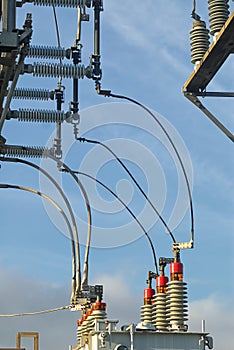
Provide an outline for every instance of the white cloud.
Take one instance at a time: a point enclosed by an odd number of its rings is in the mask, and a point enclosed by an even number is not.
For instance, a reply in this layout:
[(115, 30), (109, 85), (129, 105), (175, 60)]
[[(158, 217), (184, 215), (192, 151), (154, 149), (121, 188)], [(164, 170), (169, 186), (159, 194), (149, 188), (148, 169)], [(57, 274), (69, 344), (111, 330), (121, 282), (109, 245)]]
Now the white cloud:
[[(60, 286), (25, 278), (24, 276), (15, 276), (14, 271), (0, 271), (1, 284), (0, 293), (0, 305), (1, 313), (29, 312), (67, 305), (69, 299), (67, 286)], [(7, 318), (0, 318), (0, 347), (15, 347), (15, 334), (20, 331), (38, 331), (40, 334), (40, 348), (50, 348), (52, 344), (54, 348), (60, 350), (68, 348), (69, 344), (75, 345), (76, 341), (76, 319), (80, 318), (80, 314), (76, 312), (64, 311), (60, 311), (55, 313), (29, 317)], [(211, 296), (205, 299), (194, 301), (190, 303), (190, 331), (201, 332), (201, 320), (206, 319), (207, 330), (214, 339), (215, 349), (229, 350), (232, 339), (233, 324), (234, 318), (234, 309), (229, 306), (232, 304), (225, 300), (218, 300), (215, 296)], [(98, 276), (96, 282), (99, 284), (104, 284), (104, 300), (107, 304), (108, 319), (118, 319), (120, 325), (140, 322), (140, 307), (144, 298), (136, 294), (135, 289), (131, 287), (126, 277), (120, 273), (115, 275), (109, 275), (105, 274)]]
[(231, 203), (233, 200), (232, 192), (233, 194), (233, 184), (232, 179), (228, 176), (225, 168), (222, 168), (215, 163), (211, 161), (203, 160), (197, 160), (193, 160), (194, 171), (196, 178), (196, 185), (201, 186), (207, 189), (207, 187), (212, 186), (213, 190), (215, 189), (219, 194), (220, 198), (225, 198), (225, 200), (229, 199)]
[[(163, 1), (163, 3), (158, 2), (157, 6), (154, 6), (150, 0), (138, 4), (137, 7), (134, 0), (130, 0), (123, 5), (125, 6), (120, 6), (119, 2), (111, 2), (110, 4), (106, 4), (108, 15), (103, 19), (105, 20), (130, 44), (136, 45), (148, 49), (156, 51), (162, 44), (167, 46), (170, 45), (174, 46), (178, 50), (184, 50), (187, 42), (189, 41), (189, 33), (186, 41), (186, 37), (181, 35), (181, 33), (186, 28), (184, 28), (187, 18), (184, 10), (184, 6), (179, 6), (170, 1)], [(188, 9), (188, 19), (190, 9)], [(167, 23), (171, 25), (164, 25)]]
[[(5, 271), (0, 270), (1, 285), (0, 292), (0, 306), (1, 314), (5, 314), (40, 311), (42, 310), (64, 306), (69, 304), (69, 288), (66, 286), (57, 286), (39, 281), (20, 276), (14, 271), (9, 270)], [(68, 348), (69, 343), (75, 345), (76, 327), (76, 319), (79, 318), (79, 314), (68, 311), (59, 311), (54, 313), (34, 316), (18, 317), (0, 317), (0, 347), (15, 347), (15, 339), (16, 333), (21, 331), (40, 332), (39, 336), (40, 348), (50, 348), (52, 343), (55, 348), (60, 350)]]
[(116, 319), (120, 320), (119, 325), (135, 323), (140, 321), (140, 306), (143, 301), (143, 296), (142, 300), (135, 294), (134, 289), (129, 286), (129, 283), (122, 273), (112, 276), (105, 274), (99, 276), (96, 283), (100, 283), (104, 285), (104, 298), (107, 305), (108, 318), (112, 319)]
[(206, 331), (210, 333), (213, 338), (214, 344), (214, 349), (230, 350), (230, 347), (233, 342), (234, 320), (234, 312), (233, 303), (229, 300), (223, 300), (219, 299), (214, 296), (209, 296), (208, 298), (200, 300), (195, 301), (190, 303), (190, 329), (201, 330), (201, 320), (206, 320)]

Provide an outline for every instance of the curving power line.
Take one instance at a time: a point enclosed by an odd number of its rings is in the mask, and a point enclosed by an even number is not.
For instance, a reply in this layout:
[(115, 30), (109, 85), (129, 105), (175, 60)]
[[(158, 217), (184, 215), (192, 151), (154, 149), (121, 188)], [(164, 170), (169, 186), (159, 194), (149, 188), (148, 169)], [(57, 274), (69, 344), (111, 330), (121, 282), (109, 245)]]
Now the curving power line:
[[(73, 234), (71, 226), (67, 216), (63, 210), (52, 198), (45, 194), (37, 190), (31, 188), (18, 185), (6, 184), (0, 184), (0, 188), (3, 189), (13, 189), (20, 190), (32, 193), (40, 196), (48, 201), (60, 212), (64, 219), (68, 228), (71, 239), (72, 241), (73, 235)], [(74, 252), (72, 248), (72, 255), (75, 255), (74, 254)], [(74, 260), (74, 256), (73, 256), (73, 260)], [(73, 288), (73, 284), (72, 282), (72, 286)]]
[[(144, 233), (150, 245), (152, 252), (155, 269), (155, 272), (158, 276), (159, 274), (158, 267), (155, 249), (152, 241), (149, 235), (142, 224), (136, 216), (132, 211), (120, 197), (106, 185), (101, 181), (91, 175), (84, 172), (78, 171), (72, 171), (76, 174), (84, 176), (89, 178), (97, 183), (107, 190), (110, 193), (119, 201), (130, 214), (140, 227)], [(64, 171), (65, 169), (61, 170)]]
[(122, 95), (114, 94), (109, 90), (101, 90), (100, 88), (100, 84), (97, 84), (96, 87), (97, 93), (102, 95), (106, 97), (112, 97), (114, 98), (126, 100), (134, 104), (135, 104), (143, 109), (149, 114), (162, 130), (166, 136), (172, 147), (176, 155), (181, 167), (184, 177), (185, 180), (188, 193), (190, 209), (191, 228), (191, 232), (190, 241), (193, 245), (194, 239), (194, 214), (192, 196), (189, 182), (187, 174), (181, 157), (172, 139), (166, 129), (163, 125), (151, 110), (141, 103), (136, 100), (126, 96)]
[(0, 317), (13, 317), (30, 316), (39, 315), (49, 313), (65, 310), (69, 309), (71, 308), (70, 304), (69, 306), (65, 306), (51, 309), (40, 311), (24, 313), (7, 314), (0, 314)]
[(147, 201), (150, 205), (161, 221), (167, 230), (172, 239), (173, 242), (176, 243), (176, 240), (173, 234), (165, 221), (162, 216), (152, 202), (140, 185), (136, 179), (132, 174), (128, 168), (114, 152), (105, 144), (101, 142), (96, 140), (92, 140), (80, 137), (76, 139), (81, 142), (85, 142), (99, 145), (103, 147), (112, 154), (119, 163), (124, 169), (130, 177), (137, 187)]
[[(55, 25), (57, 39), (58, 47), (61, 48), (60, 35), (59, 31), (59, 27), (57, 17), (55, 6), (56, 5), (52, 4), (53, 13)], [(59, 61), (61, 66), (63, 65), (61, 56), (59, 59)], [(60, 76), (60, 84), (62, 81), (62, 76)]]
[(88, 196), (86, 191), (81, 181), (80, 180), (70, 168), (69, 166), (54, 156), (50, 154), (46, 155), (58, 164), (61, 168), (63, 167), (71, 175), (78, 185), (81, 191), (85, 201), (87, 212), (87, 217), (88, 227), (87, 238), (85, 254), (84, 260), (83, 275), (82, 282), (80, 277), (79, 275), (79, 280), (77, 280), (76, 291), (76, 295), (77, 297), (79, 292), (84, 286), (88, 285), (88, 270), (89, 266), (88, 264), (90, 249), (91, 236), (92, 226), (92, 217), (91, 208)]
[[(43, 174), (52, 182), (59, 192), (63, 199), (66, 205), (70, 215), (72, 221), (73, 229), (71, 241), (72, 247), (72, 288), (71, 303), (73, 303), (75, 299), (76, 283), (77, 275), (79, 276), (81, 275), (80, 266), (80, 254), (79, 245), (78, 232), (75, 217), (70, 203), (63, 190), (50, 174), (41, 167), (29, 161), (16, 158), (0, 157), (0, 161), (7, 162), (15, 163), (19, 163), (30, 166), (31, 167), (37, 170)], [(74, 236), (73, 234), (74, 231)]]

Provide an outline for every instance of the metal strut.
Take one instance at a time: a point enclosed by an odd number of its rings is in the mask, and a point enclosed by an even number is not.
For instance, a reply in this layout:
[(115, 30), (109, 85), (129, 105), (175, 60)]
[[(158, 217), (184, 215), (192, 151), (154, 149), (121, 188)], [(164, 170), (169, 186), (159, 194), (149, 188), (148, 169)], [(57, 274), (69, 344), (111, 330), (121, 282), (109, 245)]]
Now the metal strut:
[[(21, 49), (20, 49), (18, 62), (14, 73), (14, 77), (12, 81), (11, 86), (7, 94), (6, 102), (1, 115), (0, 122), (0, 135), (9, 109), (12, 97), (20, 74), (22, 70), (24, 64), (24, 60), (28, 53), (29, 49), (29, 44), (32, 34), (32, 21), (31, 14), (27, 14), (23, 28), (22, 35), (17, 38), (17, 47), (10, 50), (11, 60), (14, 56), (14, 61), (6, 69), (5, 75), (1, 89), (0, 103), (2, 104), (5, 95), (5, 91), (9, 82), (11, 73), (15, 67), (15, 62), (16, 54), (13, 54), (19, 47), (21, 44)], [(11, 15), (9, 13), (9, 8), (10, 10), (9, 4), (15, 3), (15, 1), (4, 1), (2, 5), (3, 10), (7, 2), (8, 6), (8, 11), (6, 12), (9, 16), (8, 20), (10, 21), (3, 20), (3, 33), (12, 34), (9, 30), (13, 30), (15, 25)], [(2, 36), (1, 34), (0, 42), (2, 42)], [(15, 13), (15, 7), (14, 8)]]
[(100, 12), (103, 11), (103, 4), (102, 0), (93, 0), (94, 16), (94, 53), (92, 56), (92, 62), (93, 68), (92, 77), (94, 81), (95, 79), (96, 85), (101, 79), (102, 75), (100, 57), (101, 59), (100, 50)]

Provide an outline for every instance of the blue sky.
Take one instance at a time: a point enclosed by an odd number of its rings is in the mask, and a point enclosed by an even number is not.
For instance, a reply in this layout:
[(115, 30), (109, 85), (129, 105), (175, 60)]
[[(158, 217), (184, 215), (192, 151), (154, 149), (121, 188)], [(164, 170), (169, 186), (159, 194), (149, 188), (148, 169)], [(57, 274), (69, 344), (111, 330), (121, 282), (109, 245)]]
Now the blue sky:
[[(189, 31), (192, 25), (191, 13), (192, 1), (145, 1), (136, 5), (134, 0), (104, 2), (104, 11), (102, 15), (102, 50), (103, 88), (135, 98), (156, 112), (170, 130), (186, 164), (193, 187), (193, 196), (195, 215), (195, 248), (190, 251), (183, 251), (181, 256), (185, 266), (185, 279), (188, 283), (190, 307), (190, 331), (200, 331), (202, 318), (207, 320), (207, 329), (214, 338), (216, 349), (230, 349), (233, 312), (231, 301), (233, 294), (233, 237), (231, 229), (233, 225), (233, 176), (232, 143), (197, 109), (184, 97), (181, 91), (183, 85), (193, 70), (193, 66), (190, 62)], [(1, 190), (1, 207), (2, 235), (0, 252), (1, 296), (1, 313), (27, 312), (67, 305), (70, 297), (71, 263), (71, 251), (66, 229), (59, 216), (34, 195), (11, 190)], [(178, 175), (177, 166), (164, 138), (146, 113), (135, 107), (96, 95), (93, 82), (83, 79), (80, 83), (80, 108), (81, 112), (80, 135), (106, 142), (122, 157), (155, 204), (169, 222), (180, 189), (185, 203), (187, 199), (183, 182)], [(108, 305), (108, 317), (120, 320), (120, 324), (139, 321), (147, 271), (153, 269), (152, 257), (147, 241), (138, 227), (110, 194), (82, 178), (88, 193), (93, 210), (93, 245), (90, 258), (90, 283), (104, 284), (104, 298)], [(119, 165), (100, 148), (74, 142), (71, 127), (64, 125), (64, 149), (68, 149), (65, 160), (74, 169), (85, 169), (119, 193), (147, 227), (156, 247), (158, 256), (171, 256), (171, 242), (163, 227)], [(0, 318), (0, 347), (14, 347), (16, 331), (40, 331), (41, 349), (54, 345), (60, 350), (75, 342), (76, 321), (80, 314), (67, 311), (61, 311), (55, 314), (16, 319)], [(17, 10), (17, 26), (21, 27), (28, 12), (33, 14), (33, 45), (56, 45), (56, 36), (52, 8), (35, 6), (28, 4)], [(48, 145), (55, 126), (46, 124), (40, 125), (7, 121), (2, 132), (9, 144), (38, 145)], [(44, 183), (37, 172), (25, 166), (2, 163), (0, 174), (2, 183), (18, 184), (38, 189), (46, 188), (51, 196), (57, 198), (55, 191)], [(86, 213), (83, 199), (74, 182), (66, 175), (62, 175), (61, 182), (71, 202), (78, 220), (80, 235), (84, 241), (86, 233)], [(73, 44), (76, 33), (76, 10), (57, 8), (62, 47), (68, 48)], [(203, 101), (225, 125), (233, 130), (233, 99), (207, 99)], [(233, 59), (231, 56), (210, 85), (210, 91), (232, 91)], [(83, 63), (88, 66), (92, 45), (92, 23), (84, 23), (82, 29)], [(56, 88), (57, 79), (45, 79), (21, 76), (18, 86)], [(183, 241), (189, 239), (190, 220), (188, 212), (180, 214), (183, 222), (173, 230), (176, 238)], [(14, 100), (11, 108), (55, 108), (54, 102), (36, 102)], [(68, 110), (68, 104), (71, 99), (71, 81), (64, 79), (65, 93), (64, 111)], [(199, 1), (197, 11), (208, 23), (207, 1)], [(110, 230), (109, 248), (104, 248), (98, 233)], [(46, 162), (42, 164), (55, 174), (53, 164)], [(117, 235), (123, 235), (123, 244), (116, 243)], [(181, 200), (179, 208), (185, 204)]]

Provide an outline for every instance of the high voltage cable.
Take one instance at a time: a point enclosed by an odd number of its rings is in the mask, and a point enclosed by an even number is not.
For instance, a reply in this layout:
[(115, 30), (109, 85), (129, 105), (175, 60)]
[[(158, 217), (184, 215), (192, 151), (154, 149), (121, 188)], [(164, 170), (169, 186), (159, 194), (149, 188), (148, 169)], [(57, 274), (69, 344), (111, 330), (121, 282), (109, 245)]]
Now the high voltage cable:
[(59, 192), (63, 199), (66, 205), (72, 220), (74, 235), (72, 233), (72, 237), (71, 241), (73, 254), (72, 255), (72, 287), (71, 304), (75, 297), (76, 285), (77, 275), (79, 276), (81, 274), (80, 267), (80, 256), (79, 245), (78, 232), (75, 217), (72, 209), (70, 203), (61, 187), (59, 185), (53, 178), (50, 174), (41, 167), (29, 161), (16, 158), (12, 158), (0, 157), (0, 161), (16, 163), (22, 163), (22, 164), (30, 166), (39, 171), (43, 174), (52, 182)]
[(190, 209), (191, 229), (191, 241), (193, 244), (194, 238), (194, 217), (193, 204), (191, 191), (189, 182), (187, 174), (181, 157), (171, 137), (164, 126), (151, 110), (141, 103), (136, 100), (126, 96), (122, 95), (114, 94), (109, 90), (100, 90), (100, 84), (97, 84), (96, 87), (97, 92), (102, 95), (106, 97), (112, 97), (114, 98), (126, 100), (132, 103), (137, 105), (143, 109), (149, 114), (162, 130), (166, 136), (170, 143), (176, 155), (181, 167), (185, 180), (188, 193)]
[(91, 235), (92, 227), (92, 217), (91, 208), (88, 196), (86, 191), (81, 181), (80, 180), (70, 168), (69, 166), (60, 160), (55, 157), (55, 156), (48, 154), (48, 158), (49, 158), (56, 162), (59, 166), (64, 168), (68, 172), (69, 172), (78, 185), (83, 195), (85, 201), (87, 212), (88, 226), (87, 239), (85, 255), (84, 260), (83, 276), (82, 280), (83, 281), (79, 280), (77, 285), (76, 292), (77, 296), (80, 289), (80, 288), (86, 285), (88, 285), (88, 269), (89, 265), (88, 264), (90, 248)]
[[(74, 174), (82, 175), (89, 178), (94, 181), (96, 182), (108, 191), (121, 203), (134, 219), (138, 224), (144, 233), (149, 242), (152, 252), (154, 264), (155, 266), (155, 271), (157, 275), (159, 274), (157, 261), (155, 249), (151, 239), (149, 235), (142, 224), (136, 216), (132, 211), (120, 197), (106, 185), (101, 181), (91, 175), (84, 172), (78, 171), (74, 171), (73, 170)], [(65, 169), (62, 170), (65, 171)]]
[[(66, 214), (65, 213), (63, 210), (52, 198), (45, 194), (37, 190), (31, 188), (18, 185), (6, 184), (0, 184), (0, 188), (3, 189), (13, 189), (20, 190), (32, 193), (40, 196), (48, 201), (60, 212), (64, 219), (68, 228), (71, 240), (73, 239), (73, 234), (71, 226)], [(75, 253), (72, 248), (72, 255), (76, 254)], [(72, 282), (72, 289), (73, 287), (73, 280)], [(75, 257), (73, 255), (73, 261)]]
[(24, 313), (7, 314), (0, 314), (0, 317), (11, 317), (28, 316), (40, 315), (43, 314), (50, 313), (64, 310), (69, 309), (72, 307), (70, 306), (62, 306), (64, 307), (60, 307), (52, 309), (51, 309), (40, 311)]
[(161, 221), (167, 230), (172, 239), (173, 242), (176, 243), (176, 240), (170, 229), (165, 221), (162, 216), (149, 198), (146, 194), (145, 192), (132, 174), (128, 168), (114, 152), (105, 144), (99, 141), (82, 138), (81, 137), (76, 139), (81, 142), (85, 142), (95, 144), (100, 145), (110, 152), (124, 169), (130, 177), (142, 194), (147, 201), (150, 205), (154, 211), (158, 216)]
[[(58, 45), (59, 48), (61, 48), (61, 44), (60, 39), (59, 29), (57, 17), (55, 6), (54, 3), (52, 6), (54, 18), (55, 23), (56, 33)], [(62, 61), (62, 57), (59, 57), (60, 65), (61, 66), (63, 65)], [(62, 80), (62, 76), (60, 76), (59, 81), (61, 84)]]

